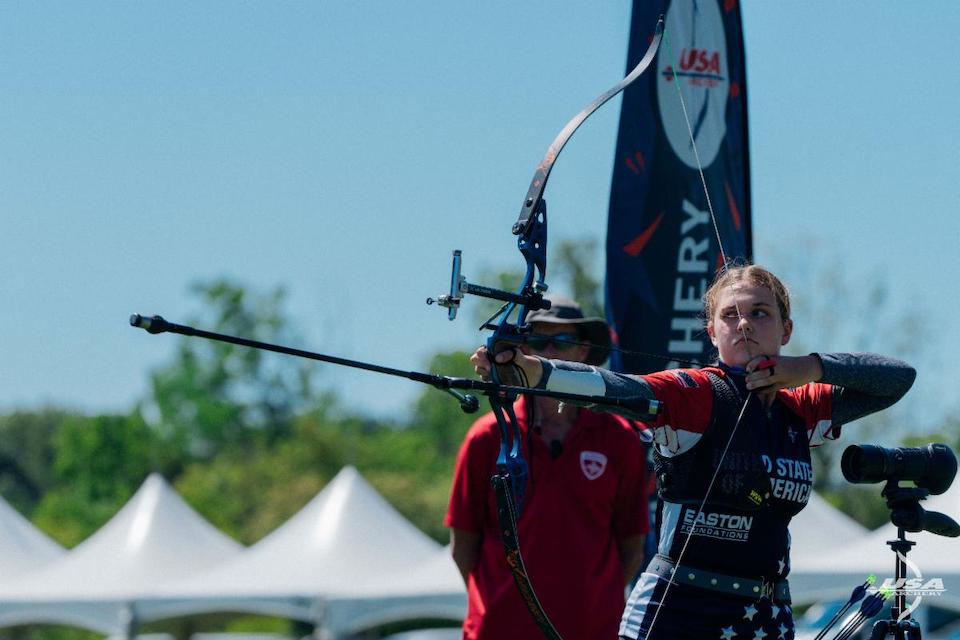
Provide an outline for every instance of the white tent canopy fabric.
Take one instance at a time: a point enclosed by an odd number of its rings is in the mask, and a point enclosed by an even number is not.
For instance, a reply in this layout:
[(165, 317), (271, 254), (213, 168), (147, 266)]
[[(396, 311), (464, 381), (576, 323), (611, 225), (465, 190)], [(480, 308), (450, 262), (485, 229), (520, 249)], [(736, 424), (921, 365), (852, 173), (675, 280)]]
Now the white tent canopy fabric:
[(0, 626), (32, 622), (61, 623), (82, 626), (106, 633), (125, 633), (133, 618), (132, 603), (153, 593), (158, 584), (194, 573), (230, 558), (242, 550), (241, 546), (208, 523), (188, 506), (160, 475), (152, 474), (131, 499), (114, 517), (91, 537), (59, 559), (17, 581), (0, 585)]
[(11, 579), (36, 570), (62, 556), (66, 551), (39, 530), (4, 500), (0, 497), (0, 584), (9, 583)]
[(418, 606), (423, 606), (423, 615), (454, 611), (454, 618), (465, 613), (465, 589), (447, 552), (442, 560), (443, 548), (407, 521), (365, 481), (355, 468), (347, 466), (301, 510), (279, 528), (229, 562), (191, 578), (165, 583), (156, 591), (162, 598), (139, 604), (139, 616), (146, 619), (215, 611), (247, 611), (285, 616), (324, 624), (328, 628), (337, 621), (348, 622), (335, 612), (338, 607), (358, 610), (383, 606), (385, 597), (404, 603), (401, 619), (419, 616)]
[[(875, 574), (881, 584), (885, 578), (893, 578), (895, 556), (885, 541), (897, 538), (897, 529), (889, 523), (874, 531), (854, 538), (843, 545), (826, 549), (819, 553), (815, 551), (793, 558), (790, 578), (792, 594), (797, 602), (849, 597), (850, 590), (870, 574)], [(907, 533), (906, 538), (917, 543), (907, 555), (908, 560), (916, 566), (907, 570), (907, 578), (921, 577), (925, 581), (931, 578), (941, 578), (947, 591), (939, 596), (925, 596), (924, 603), (960, 611), (960, 539), (940, 536), (927, 532)], [(925, 510), (944, 513), (960, 522), (960, 482), (955, 482), (951, 489), (939, 496), (934, 496), (920, 504)]]
[[(37, 623), (68, 624), (126, 638), (137, 624), (169, 617), (212, 612), (246, 612), (280, 616), (318, 623), (332, 636), (380, 624), (419, 617), (460, 620), (466, 611), (465, 589), (448, 551), (403, 519), (352, 467), (345, 467), (302, 511), (248, 550), (221, 533), (195, 513), (159, 475), (151, 475), (130, 501), (105, 525), (81, 545), (14, 582), (0, 584), (0, 626)], [(0, 522), (0, 551), (5, 540)]]
[(349, 634), (379, 626), (387, 622), (417, 617), (461, 621), (466, 613), (466, 588), (447, 547), (437, 550), (431, 558), (413, 570), (405, 570), (386, 575), (374, 580), (352, 582), (342, 593), (340, 598), (328, 607), (326, 622), (329, 627), (342, 633)]
[(791, 539), (791, 566), (797, 566), (798, 559), (801, 565), (807, 557), (822, 555), (828, 549), (846, 544), (867, 534), (869, 530), (830, 504), (817, 493), (811, 492), (807, 505), (791, 522), (789, 528)]

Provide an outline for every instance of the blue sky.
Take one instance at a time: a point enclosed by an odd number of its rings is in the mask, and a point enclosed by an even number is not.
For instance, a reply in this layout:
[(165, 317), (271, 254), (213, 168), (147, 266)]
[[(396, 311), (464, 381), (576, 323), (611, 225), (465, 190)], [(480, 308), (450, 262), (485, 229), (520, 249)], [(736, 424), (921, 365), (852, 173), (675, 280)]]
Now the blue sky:
[[(288, 310), (309, 348), (404, 368), (418, 368), (436, 350), (469, 347), (482, 338), (466, 320), (453, 323), (423, 300), (447, 287), (451, 248), (463, 249), (465, 275), (519, 264), (511, 229), (533, 170), (553, 136), (575, 112), (624, 73), (630, 5), (626, 2), (411, 2), (159, 3), (0, 3), (0, 294), (4, 332), (0, 342), (0, 411), (54, 404), (90, 411), (124, 410), (145, 393), (149, 371), (171, 358), (176, 340), (131, 330), (125, 322), (130, 312), (161, 313), (174, 322), (197, 310), (189, 284), (225, 275), (261, 290), (284, 284), (290, 292)], [(947, 366), (960, 358), (958, 279), (960, 272), (959, 77), (953, 59), (960, 4), (943, 1), (922, 3), (746, 2), (743, 7), (747, 54), (756, 257), (776, 270), (814, 273), (834, 263), (851, 283), (890, 282), (889, 307), (921, 317), (924, 324), (892, 331), (848, 298), (834, 301), (850, 325), (876, 332), (874, 347), (914, 340), (927, 353), (915, 391), (920, 424), (960, 406)], [(603, 237), (619, 105), (616, 99), (583, 126), (560, 157), (549, 187), (552, 239)], [(404, 413), (418, 388), (406, 381), (322, 369), (319, 380), (335, 386), (352, 406), (379, 414)], [(816, 349), (853, 349), (815, 327), (798, 327), (798, 336)], [(831, 305), (812, 287), (795, 291), (797, 301)]]

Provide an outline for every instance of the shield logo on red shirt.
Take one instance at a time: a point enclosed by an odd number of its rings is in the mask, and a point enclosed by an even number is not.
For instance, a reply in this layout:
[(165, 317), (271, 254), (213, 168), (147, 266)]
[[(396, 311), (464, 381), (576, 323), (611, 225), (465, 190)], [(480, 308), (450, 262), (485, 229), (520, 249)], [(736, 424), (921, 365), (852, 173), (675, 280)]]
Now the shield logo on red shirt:
[(587, 479), (594, 480), (600, 477), (605, 471), (608, 459), (604, 454), (593, 451), (581, 451), (580, 456), (580, 465), (583, 472)]

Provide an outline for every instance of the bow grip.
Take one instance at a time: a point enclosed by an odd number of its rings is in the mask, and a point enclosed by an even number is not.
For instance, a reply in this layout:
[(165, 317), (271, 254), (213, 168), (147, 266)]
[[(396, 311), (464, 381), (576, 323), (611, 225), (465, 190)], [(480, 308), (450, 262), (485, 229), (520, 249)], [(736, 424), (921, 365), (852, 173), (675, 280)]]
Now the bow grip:
[(487, 349), (491, 355), (492, 373), (494, 382), (510, 386), (529, 386), (523, 375), (522, 370), (512, 361), (497, 365), (495, 356), (506, 351), (515, 350), (523, 341), (519, 335), (508, 336), (493, 336), (488, 340)]

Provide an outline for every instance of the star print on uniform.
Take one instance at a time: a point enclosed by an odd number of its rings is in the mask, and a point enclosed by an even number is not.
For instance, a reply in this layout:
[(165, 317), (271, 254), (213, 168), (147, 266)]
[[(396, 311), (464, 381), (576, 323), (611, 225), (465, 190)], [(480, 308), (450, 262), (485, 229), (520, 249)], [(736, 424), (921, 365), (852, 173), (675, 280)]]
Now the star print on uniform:
[(783, 574), (786, 567), (786, 557), (782, 558), (778, 561), (778, 575), (782, 575)]
[[(736, 608), (727, 609), (731, 625), (723, 627), (717, 626), (710, 632), (701, 633), (700, 636), (714, 640), (787, 640), (792, 638), (793, 625), (789, 617), (785, 618), (786, 604), (775, 604), (769, 599), (764, 597), (748, 603), (732, 604)], [(738, 619), (734, 617), (742, 611), (742, 615)]]

